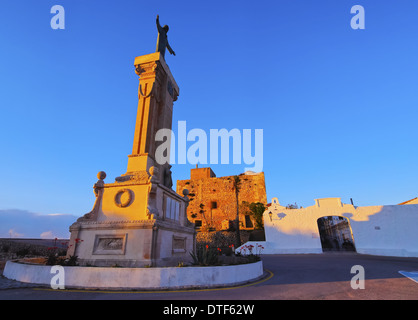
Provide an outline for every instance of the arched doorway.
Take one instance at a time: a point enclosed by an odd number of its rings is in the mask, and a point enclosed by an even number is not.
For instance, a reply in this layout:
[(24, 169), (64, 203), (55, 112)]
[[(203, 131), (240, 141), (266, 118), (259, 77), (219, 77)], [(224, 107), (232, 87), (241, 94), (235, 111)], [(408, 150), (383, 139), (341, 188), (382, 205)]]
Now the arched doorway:
[(350, 225), (348, 219), (344, 217), (340, 216), (326, 216), (318, 219), (317, 221), (320, 238), (323, 252), (330, 251), (356, 251), (355, 248), (354, 241)]

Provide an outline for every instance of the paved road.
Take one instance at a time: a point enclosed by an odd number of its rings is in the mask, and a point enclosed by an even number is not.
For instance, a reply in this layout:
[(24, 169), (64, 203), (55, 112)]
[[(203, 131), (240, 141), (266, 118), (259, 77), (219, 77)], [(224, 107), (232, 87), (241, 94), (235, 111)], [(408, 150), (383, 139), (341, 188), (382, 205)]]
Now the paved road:
[[(266, 255), (262, 257), (264, 266), (269, 272), (269, 277), (254, 284), (232, 288), (226, 288), (196, 291), (136, 292), (121, 292), (99, 291), (65, 290), (61, 291), (44, 288), (19, 287), (20, 283), (14, 282), (14, 288), (1, 290), (9, 280), (2, 278), (0, 282), (0, 300), (29, 299), (33, 300), (42, 299), (101, 300), (105, 299), (120, 300), (208, 300), (212, 301), (227, 300), (278, 300), (283, 299), (324, 300), (349, 299), (364, 300), (387, 299), (401, 299), (418, 300), (418, 283), (400, 274), (399, 271), (418, 271), (418, 258), (405, 258), (374, 256), (354, 254), (331, 253), (315, 255)], [(365, 273), (365, 289), (351, 289), (351, 279), (357, 274), (351, 273), (351, 268), (356, 265), (363, 266)]]

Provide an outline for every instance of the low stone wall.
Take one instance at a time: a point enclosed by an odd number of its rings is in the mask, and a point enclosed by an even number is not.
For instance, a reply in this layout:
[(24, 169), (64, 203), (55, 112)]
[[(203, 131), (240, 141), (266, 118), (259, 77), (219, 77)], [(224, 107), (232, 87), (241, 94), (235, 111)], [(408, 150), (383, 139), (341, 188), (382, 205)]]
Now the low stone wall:
[(182, 267), (160, 268), (114, 268), (92, 267), (62, 267), (58, 270), (53, 270), (51, 266), (19, 263), (19, 262), (8, 261), (4, 270), (3, 275), (7, 278), (27, 283), (33, 283), (50, 286), (52, 278), (58, 276), (60, 271), (65, 288), (103, 289), (169, 289), (228, 286), (240, 284), (255, 280), (263, 276), (263, 266), (262, 261), (248, 264), (225, 266), (203, 267)]

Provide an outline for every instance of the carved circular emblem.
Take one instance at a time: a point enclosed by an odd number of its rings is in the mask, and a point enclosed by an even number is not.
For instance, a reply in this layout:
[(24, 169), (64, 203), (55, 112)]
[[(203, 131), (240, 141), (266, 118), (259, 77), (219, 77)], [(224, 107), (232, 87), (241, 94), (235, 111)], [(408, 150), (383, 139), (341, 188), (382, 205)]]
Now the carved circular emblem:
[(132, 200), (132, 191), (128, 189), (123, 189), (119, 191), (118, 191), (115, 196), (114, 201), (116, 205), (116, 206), (124, 208), (130, 205)]

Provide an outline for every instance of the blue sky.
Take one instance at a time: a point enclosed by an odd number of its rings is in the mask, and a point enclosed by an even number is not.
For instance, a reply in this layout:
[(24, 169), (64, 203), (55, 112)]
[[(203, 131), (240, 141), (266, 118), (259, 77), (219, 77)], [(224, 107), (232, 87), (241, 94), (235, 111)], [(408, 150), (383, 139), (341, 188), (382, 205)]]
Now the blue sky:
[[(411, 0), (350, 1), (300, 0), (272, 1), (94, 1), (83, 0), (37, 1), (5, 1), (0, 3), (0, 120), (0, 223), (7, 229), (29, 237), (29, 231), (19, 231), (19, 227), (30, 222), (17, 215), (15, 224), (1, 215), (17, 209), (31, 216), (58, 214), (78, 216), (90, 211), (94, 202), (93, 186), (98, 171), (107, 171), (107, 182), (126, 172), (127, 156), (131, 152), (137, 107), (138, 78), (134, 71), (133, 61), (136, 56), (154, 52), (157, 36), (155, 17), (159, 13), (161, 22), (170, 26), (168, 39), (177, 56), (166, 55), (167, 62), (180, 88), (180, 95), (174, 106), (173, 128), (175, 132), (178, 121), (187, 121), (187, 129), (264, 129), (263, 170), (265, 174), (268, 200), (277, 196), (281, 204), (313, 205), (315, 197), (341, 197), (346, 204), (353, 198), (354, 203), (360, 206), (394, 204), (416, 197), (418, 176), (417, 126), (418, 24), (418, 2)], [(352, 6), (357, 4), (365, 8), (366, 30), (353, 30), (350, 25)], [(65, 30), (52, 30), (50, 8), (58, 3), (65, 8)], [(212, 165), (217, 176), (232, 175), (243, 172), (245, 165)], [(176, 165), (172, 167), (174, 180), (189, 178), (192, 165)], [(53, 230), (53, 225), (44, 228), (44, 232)]]

